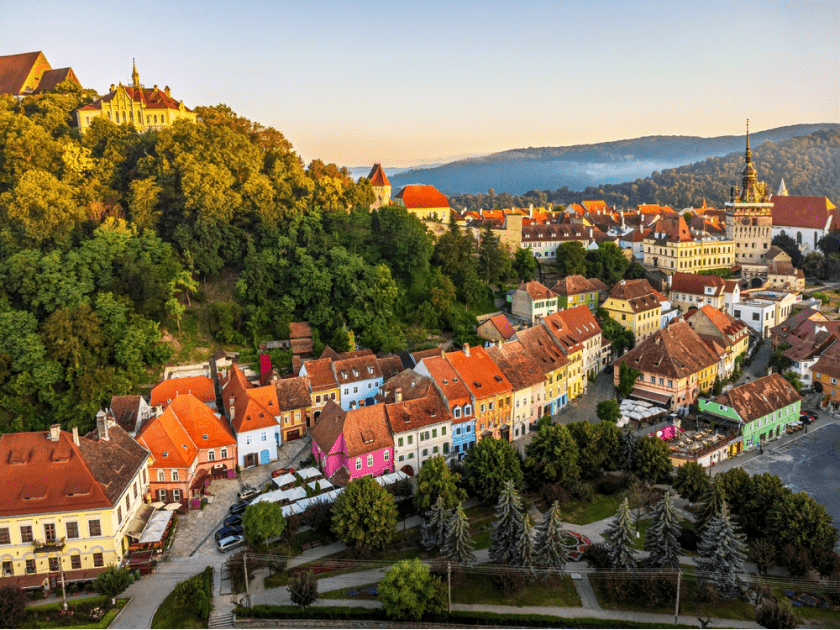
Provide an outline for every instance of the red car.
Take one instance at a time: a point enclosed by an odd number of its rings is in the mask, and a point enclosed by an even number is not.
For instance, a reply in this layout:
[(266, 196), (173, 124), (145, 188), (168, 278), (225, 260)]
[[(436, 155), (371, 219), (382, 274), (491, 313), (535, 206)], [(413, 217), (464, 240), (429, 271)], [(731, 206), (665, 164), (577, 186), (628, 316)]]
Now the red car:
[(294, 474), (295, 470), (294, 468), (281, 468), (272, 472), (272, 478), (276, 478), (285, 474)]

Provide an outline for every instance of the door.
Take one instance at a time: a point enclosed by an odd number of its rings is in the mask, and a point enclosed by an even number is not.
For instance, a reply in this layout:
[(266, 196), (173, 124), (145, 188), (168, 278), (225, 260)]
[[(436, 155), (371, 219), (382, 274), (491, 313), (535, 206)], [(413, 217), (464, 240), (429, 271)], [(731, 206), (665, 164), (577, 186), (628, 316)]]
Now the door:
[(286, 440), (287, 442), (299, 439), (301, 436), (301, 430), (299, 429), (294, 429), (296, 430), (289, 431), (286, 436)]
[(262, 450), (261, 450), (259, 455), (260, 459), (260, 464), (268, 464), (270, 461), (270, 453), (268, 449), (264, 449)]

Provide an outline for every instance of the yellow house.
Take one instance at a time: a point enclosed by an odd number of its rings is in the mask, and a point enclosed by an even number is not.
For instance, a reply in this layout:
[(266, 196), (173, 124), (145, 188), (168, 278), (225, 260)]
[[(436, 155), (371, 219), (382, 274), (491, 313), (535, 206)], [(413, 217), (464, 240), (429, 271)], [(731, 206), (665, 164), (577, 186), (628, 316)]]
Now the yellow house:
[(686, 316), (686, 320), (692, 328), (720, 358), (717, 374), (721, 379), (727, 378), (733, 373), (738, 357), (743, 357), (748, 349), (750, 336), (748, 326), (742, 321), (734, 318), (725, 312), (709, 305), (705, 305), (698, 309), (692, 311)]
[(651, 232), (643, 239), (644, 264), (647, 268), (659, 270), (669, 275), (679, 272), (690, 273), (699, 273), (705, 270), (731, 267), (735, 261), (735, 245), (733, 240), (720, 237), (714, 237), (703, 234), (692, 234), (682, 216), (659, 219), (653, 226)]
[(451, 211), (447, 198), (432, 185), (407, 185), (393, 198), (394, 204), (402, 206), (422, 220), (445, 223), (449, 221)]
[(143, 502), (149, 487), (146, 470), (149, 452), (117, 425), (110, 426), (103, 411), (97, 417), (98, 429), (86, 436), (65, 432), (56, 424), (46, 431), (0, 435), (0, 494), (4, 499), (0, 507), (0, 565), (3, 569), (0, 584), (30, 589), (42, 588), (53, 589), (61, 585), (62, 574), (66, 583), (91, 580), (107, 566), (120, 564), (130, 545), (129, 536), (139, 537), (154, 510)]
[(93, 120), (98, 117), (105, 117), (119, 124), (133, 124), (138, 131), (146, 131), (171, 126), (177, 120), (184, 119), (196, 122), (197, 114), (186, 107), (183, 102), (173, 99), (168, 85), (161, 91), (156, 84), (151, 89), (141, 86), (135, 64), (133, 69), (131, 86), (125, 86), (121, 83), (116, 86), (112, 84), (107, 95), (78, 109), (76, 113), (78, 129), (83, 133), (89, 129)]
[(566, 389), (569, 402), (582, 395), (585, 389), (584, 382), (586, 375), (584, 360), (585, 347), (573, 330), (559, 317), (560, 313), (556, 313), (540, 321), (550, 334), (555, 344), (566, 356), (568, 363), (566, 370)]
[(535, 363), (540, 366), (545, 376), (544, 385), (544, 407), (541, 415), (554, 415), (568, 403), (568, 377), (567, 373), (570, 363), (564, 352), (563, 353), (544, 326), (537, 326), (516, 332), (516, 338), (530, 355)]
[(661, 305), (658, 292), (654, 290), (647, 280), (622, 280), (614, 286), (603, 306), (610, 316), (625, 328), (634, 333), (636, 346), (652, 335), (655, 331), (660, 329)]
[(332, 367), (332, 359), (328, 358), (305, 361), (298, 375), (309, 378), (311, 406), (310, 410), (311, 426), (314, 426), (328, 400), (331, 400), (337, 404), (341, 405), (340, 388)]

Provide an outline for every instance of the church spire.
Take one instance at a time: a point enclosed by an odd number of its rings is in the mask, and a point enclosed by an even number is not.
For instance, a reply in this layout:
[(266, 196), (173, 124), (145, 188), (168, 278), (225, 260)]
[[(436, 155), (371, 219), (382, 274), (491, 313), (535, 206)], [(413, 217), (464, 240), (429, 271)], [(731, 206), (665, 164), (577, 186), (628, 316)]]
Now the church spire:
[(739, 198), (739, 202), (756, 202), (761, 201), (762, 194), (757, 184), (757, 175), (756, 170), (752, 164), (750, 143), (749, 136), (749, 121), (747, 118), (746, 138), (745, 165), (742, 172), (742, 180)]
[(751, 164), (751, 152), (749, 134), (749, 119), (747, 119), (746, 124), (746, 145), (745, 160), (747, 164)]
[(140, 88), (139, 74), (136, 68), (136, 63), (133, 57), (132, 63), (133, 62), (132, 82), (133, 88)]

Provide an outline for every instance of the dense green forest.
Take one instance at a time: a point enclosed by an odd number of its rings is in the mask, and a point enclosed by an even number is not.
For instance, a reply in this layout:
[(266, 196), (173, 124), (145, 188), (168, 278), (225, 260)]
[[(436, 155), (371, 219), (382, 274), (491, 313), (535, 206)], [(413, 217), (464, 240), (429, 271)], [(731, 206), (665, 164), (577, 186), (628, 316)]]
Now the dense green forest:
[(166, 129), (144, 133), (100, 118), (83, 137), (75, 129), (73, 111), (97, 96), (63, 84), (57, 91), (23, 98), (0, 97), (0, 431), (41, 429), (54, 422), (88, 429), (100, 405), (155, 381), (163, 363), (184, 357), (177, 353), (202, 316), (208, 332), (201, 341), (204, 359), (221, 343), (252, 355), (261, 341), (287, 338), (289, 321), (309, 320), (315, 328), (316, 348), (328, 343), (341, 352), (356, 344), (382, 352), (417, 347), (451, 336), (459, 343), (474, 342), (474, 314), (494, 309), (491, 289), (516, 280), (514, 257), (490, 237), (478, 248), (472, 235), (453, 227), (436, 242), (423, 222), (396, 206), (368, 212), (374, 195), (367, 179), (351, 180), (348, 170), (316, 160), (306, 166), (280, 132), (239, 117), (226, 106), (198, 107), (199, 123), (180, 122)]
[[(470, 210), (529, 206), (565, 205), (588, 199), (603, 199), (615, 207), (628, 208), (645, 203), (655, 203), (680, 208), (701, 206), (704, 197), (711, 206), (720, 207), (729, 199), (730, 186), (739, 184), (745, 155), (741, 151), (653, 174), (649, 177), (621, 184), (588, 187), (581, 191), (572, 191), (565, 187), (554, 191), (531, 190), (523, 195), (497, 194), (491, 189), (487, 194), (450, 196), (451, 206), (460, 210), (465, 207)], [(825, 196), (837, 203), (840, 199), (840, 130), (824, 130), (778, 142), (769, 141), (753, 149), (753, 160), (759, 179), (767, 182), (771, 190), (776, 191), (783, 177), (790, 195)]]

